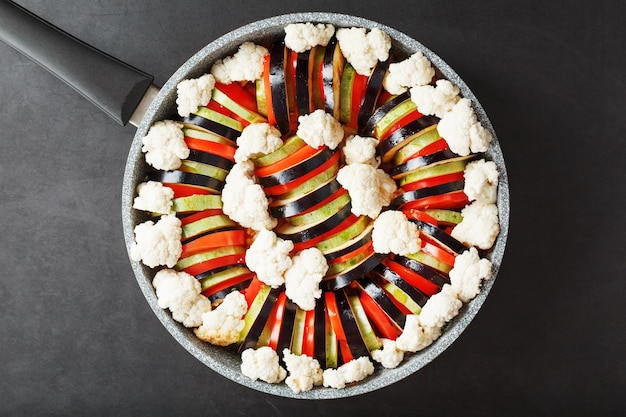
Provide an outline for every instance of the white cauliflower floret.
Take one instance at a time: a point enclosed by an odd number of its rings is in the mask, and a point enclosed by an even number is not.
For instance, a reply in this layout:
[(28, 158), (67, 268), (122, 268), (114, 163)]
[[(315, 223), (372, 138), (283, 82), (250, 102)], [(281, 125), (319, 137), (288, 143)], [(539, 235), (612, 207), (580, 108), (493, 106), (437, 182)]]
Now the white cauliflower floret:
[(425, 327), (441, 327), (457, 315), (462, 303), (457, 297), (455, 292), (451, 285), (445, 283), (440, 292), (430, 297), (422, 309), (419, 316), (420, 323)]
[(318, 249), (314, 247), (303, 250), (292, 258), (292, 265), (284, 272), (284, 278), (287, 297), (304, 310), (311, 310), (315, 308), (316, 299), (320, 298), (321, 292), (319, 285), (328, 270), (328, 265), (323, 253)]
[(320, 386), (323, 382), (323, 372), (317, 359), (304, 355), (296, 355), (291, 353), (288, 349), (284, 349), (283, 354), (283, 359), (287, 368), (288, 376), (285, 381), (288, 386), (296, 393), (298, 393), (311, 390), (314, 386)]
[(453, 84), (449, 80), (441, 79), (435, 82), (435, 86), (430, 85), (416, 86), (410, 89), (411, 99), (416, 105), (419, 112), (426, 115), (434, 115), (442, 119), (446, 113), (452, 110), (455, 105), (459, 100), (459, 88)]
[(355, 215), (366, 215), (374, 219), (378, 216), (382, 209), (390, 203), (397, 188), (395, 181), (391, 178), (382, 170), (367, 164), (351, 164), (343, 166), (338, 172), (337, 180), (342, 186), (348, 190), (351, 199), (352, 211)]
[(292, 260), (289, 255), (294, 246), (292, 241), (279, 239), (273, 231), (262, 230), (257, 235), (255, 239), (246, 253), (245, 259), (248, 267), (251, 271), (256, 272), (258, 278), (263, 282), (275, 288), (277, 288), (285, 282), (283, 275), (288, 268), (292, 266)]
[(489, 279), (492, 274), (492, 263), (487, 259), (481, 259), (476, 248), (471, 248), (455, 258), (454, 266), (449, 274), (451, 285), (458, 297), (462, 302), (467, 302), (474, 298), (479, 292), (482, 281)]
[(262, 187), (255, 182), (254, 171), (254, 166), (251, 160), (235, 164), (231, 169), (225, 180), (225, 184), (222, 191), (223, 210), (232, 220), (237, 222), (241, 225), (255, 230), (272, 229), (277, 225), (276, 219), (272, 218), (269, 213), (269, 203)]
[(249, 41), (242, 44), (234, 55), (225, 58), (215, 62), (211, 69), (211, 73), (214, 77), (216, 81), (225, 84), (229, 84), (236, 81), (254, 81), (262, 77), (265, 56), (270, 52), (265, 47), (257, 45)]
[(213, 310), (206, 312), (202, 316), (202, 322), (201, 326), (194, 330), (197, 337), (204, 341), (215, 345), (226, 346), (237, 342), (245, 324), (243, 318), (247, 311), (247, 303), (244, 295), (241, 292), (235, 291), (227, 295), (219, 306)]
[(285, 36), (284, 41), (286, 46), (290, 49), (298, 53), (304, 52), (318, 45), (325, 46), (327, 45), (335, 31), (333, 24), (319, 24), (315, 25), (309, 22), (305, 23), (300, 23), (288, 24), (285, 28)]
[(421, 241), (419, 235), (419, 230), (416, 224), (409, 221), (403, 212), (394, 210), (389, 210), (380, 214), (378, 218), (374, 221), (374, 225), (372, 233), (372, 241), (375, 252), (384, 254), (388, 253), (392, 253), (400, 255), (405, 255), (418, 252), (421, 246)]
[(270, 347), (264, 346), (256, 349), (251, 348), (244, 350), (241, 356), (242, 360), (241, 368), (242, 374), (254, 380), (258, 379), (270, 383), (278, 383), (284, 380), (287, 374), (286, 370), (280, 366), (278, 354)]
[(357, 382), (362, 380), (374, 372), (374, 367), (368, 356), (364, 356), (357, 359), (354, 359), (342, 365), (336, 369), (329, 368), (323, 371), (323, 386), (339, 389), (344, 388), (348, 383)]
[(156, 121), (149, 129), (147, 134), (142, 140), (142, 150), (145, 154), (145, 158), (147, 163), (157, 169), (166, 170), (173, 170), (179, 168), (182, 160), (188, 157), (190, 152), (184, 140), (184, 135), (182, 131), (182, 124), (171, 120)]
[(388, 339), (381, 339), (382, 343), (382, 349), (378, 349), (371, 352), (372, 358), (376, 361), (382, 364), (382, 366), (389, 369), (396, 368), (402, 361), (404, 357), (404, 351), (397, 348), (396, 341)]
[(498, 216), (498, 208), (494, 203), (484, 204), (477, 200), (464, 208), (461, 212), (463, 219), (459, 224), (455, 226), (451, 233), (454, 238), (469, 246), (475, 246), (481, 249), (488, 249), (492, 247), (500, 230)]
[(155, 224), (151, 219), (134, 227), (135, 241), (131, 247), (131, 258), (136, 261), (141, 261), (146, 265), (150, 267), (165, 265), (171, 268), (176, 264), (182, 252), (181, 236), (182, 234), (181, 221), (173, 214), (169, 214), (161, 217)]
[(172, 207), (174, 195), (174, 191), (170, 188), (165, 186), (160, 182), (156, 181), (147, 181), (138, 185), (136, 189), (138, 194), (134, 199), (133, 208), (159, 214), (168, 214), (172, 212)]
[(280, 132), (274, 127), (267, 123), (252, 123), (244, 128), (241, 134), (237, 140), (238, 147), (234, 156), (236, 162), (244, 162), (251, 158), (255, 158), (272, 152), (281, 147), (283, 143)]
[(383, 81), (383, 85), (388, 92), (392, 94), (400, 94), (412, 87), (426, 85), (430, 83), (436, 72), (429, 61), (420, 50), (408, 58), (403, 61), (390, 64), (388, 71)]
[(342, 150), (346, 164), (359, 163), (368, 164), (378, 168), (380, 162), (376, 156), (376, 148), (379, 142), (376, 138), (354, 135), (347, 138)]
[(156, 292), (158, 305), (164, 309), (169, 308), (174, 319), (187, 327), (198, 327), (202, 322), (202, 315), (211, 310), (211, 304), (209, 300), (201, 294), (201, 283), (191, 275), (184, 272), (180, 272), (170, 269), (162, 269), (156, 273), (152, 282)]
[(186, 79), (177, 84), (177, 97), (176, 101), (177, 105), (178, 113), (181, 117), (186, 117), (197, 110), (201, 106), (206, 106), (212, 98), (212, 91), (215, 85), (215, 78), (210, 74), (205, 74), (200, 77), (195, 79)]
[(299, 116), (298, 121), (299, 125), (296, 134), (310, 146), (317, 149), (323, 146), (327, 146), (331, 149), (335, 149), (342, 141), (344, 137), (344, 132), (340, 123), (331, 115), (326, 113), (323, 109), (318, 109), (307, 115)]
[(478, 201), (485, 204), (496, 203), (499, 174), (496, 165), (493, 161), (486, 161), (482, 158), (481, 160), (473, 161), (467, 164), (464, 173), (465, 184), (464, 191), (470, 201)]
[(447, 112), (441, 119), (438, 125), (438, 130), (440, 134), (446, 141), (453, 152), (462, 156), (467, 156), (472, 152), (474, 153), (486, 151), (492, 139), (491, 133), (482, 126), (478, 120), (472, 108), (470, 99), (465, 98), (461, 98), (454, 106), (451, 111)]
[(406, 316), (405, 326), (401, 335), (396, 340), (396, 348), (406, 352), (416, 352), (425, 348), (428, 346), (441, 335), (441, 327), (437, 326), (426, 326), (421, 323), (419, 315), (410, 314)]
[(338, 29), (336, 35), (341, 51), (346, 59), (354, 68), (359, 74), (369, 76), (379, 61), (385, 62), (389, 57), (389, 53), (391, 46), (391, 37), (379, 29), (375, 28), (368, 32), (363, 28), (354, 28), (344, 28)]

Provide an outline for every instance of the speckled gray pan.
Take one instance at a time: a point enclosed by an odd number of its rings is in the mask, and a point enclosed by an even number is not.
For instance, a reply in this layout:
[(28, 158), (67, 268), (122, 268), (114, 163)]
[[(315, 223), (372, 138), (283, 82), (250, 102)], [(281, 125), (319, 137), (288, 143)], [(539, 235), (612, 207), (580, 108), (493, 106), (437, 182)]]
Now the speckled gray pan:
[(155, 271), (148, 268), (137, 262), (131, 261), (137, 281), (149, 304), (158, 318), (178, 342), (201, 362), (220, 375), (252, 389), (279, 396), (307, 399), (330, 399), (357, 395), (386, 387), (416, 372), (433, 360), (454, 342), (475, 316), (489, 293), (502, 261), (507, 237), (509, 216), (509, 188), (503, 155), (489, 119), (474, 95), (454, 71), (434, 53), (415, 40), (391, 28), (372, 21), (352, 16), (328, 13), (298, 13), (274, 17), (247, 25), (225, 35), (206, 46), (185, 63), (164, 85), (148, 109), (137, 131), (128, 157), (124, 179), (122, 209), (125, 239), (128, 249), (134, 241), (133, 230), (135, 225), (145, 220), (142, 215), (131, 208), (135, 186), (144, 180), (146, 167), (141, 150), (141, 140), (151, 125), (156, 121), (173, 117), (175, 113), (176, 85), (183, 79), (199, 76), (207, 72), (216, 59), (233, 54), (241, 43), (248, 40), (257, 41), (283, 35), (284, 25), (297, 22), (318, 22), (331, 23), (338, 27), (352, 27), (379, 28), (392, 37), (394, 54), (407, 56), (421, 50), (443, 74), (447, 78), (461, 89), (462, 95), (472, 100), (477, 116), (484, 126), (495, 136), (486, 155), (496, 163), (500, 172), (498, 202), (501, 232), (488, 256), (493, 264), (493, 278), (485, 283), (480, 294), (463, 308), (457, 317), (448, 323), (442, 336), (426, 349), (415, 354), (407, 354), (402, 364), (394, 369), (384, 369), (378, 366), (374, 374), (360, 383), (338, 390), (320, 387), (304, 393), (296, 394), (284, 384), (273, 385), (248, 379), (240, 373), (240, 357), (234, 349), (216, 347), (199, 341), (192, 332), (173, 320), (169, 312), (159, 308), (151, 281)]

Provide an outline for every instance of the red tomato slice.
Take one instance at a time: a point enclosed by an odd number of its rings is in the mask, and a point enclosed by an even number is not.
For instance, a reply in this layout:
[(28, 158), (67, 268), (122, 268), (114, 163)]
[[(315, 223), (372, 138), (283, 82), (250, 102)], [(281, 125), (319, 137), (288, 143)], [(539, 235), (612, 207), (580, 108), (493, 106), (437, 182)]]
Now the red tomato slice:
[(223, 214), (223, 211), (220, 209), (214, 209), (210, 210), (205, 210), (180, 218), (182, 226), (189, 224), (194, 222), (214, 215)]
[(453, 267), (455, 262), (455, 256), (450, 253), (442, 248), (435, 244), (422, 239), (422, 251), (449, 265)]
[(221, 156), (229, 160), (234, 162), (234, 155), (237, 148), (208, 140), (198, 139), (189, 137), (185, 137), (184, 139), (187, 146), (190, 149), (213, 154), (216, 155)]
[(345, 340), (338, 340), (339, 348), (344, 363), (350, 362), (354, 359), (353, 355), (350, 349), (349, 343)]
[(243, 230), (229, 230), (225, 231), (219, 231), (202, 236), (182, 245), (182, 252), (180, 258), (184, 258), (201, 252), (225, 246), (237, 246), (244, 245), (245, 238), (245, 234)]
[(386, 258), (382, 263), (398, 274), (407, 282), (429, 297), (440, 291), (440, 287), (433, 283), (414, 271), (395, 262), (388, 258)]
[(349, 126), (354, 129), (358, 129), (358, 116), (363, 98), (367, 87), (368, 77), (364, 75), (359, 74), (355, 72), (352, 88), (351, 103), (351, 110)]
[(225, 107), (213, 100), (211, 100), (205, 107), (216, 112), (228, 117), (232, 117), (232, 113), (229, 109)]
[(174, 198), (185, 197), (198, 194), (205, 195), (214, 194), (211, 190), (201, 187), (186, 184), (174, 183), (164, 183), (162, 184), (170, 188), (174, 191)]
[(237, 276), (225, 281), (207, 288), (202, 294), (208, 297), (212, 295), (229, 288), (240, 283), (253, 278), (256, 275), (253, 273), (247, 273), (249, 274), (244, 274)]
[(324, 294), (327, 311), (330, 322), (337, 339), (339, 341), (347, 342), (347, 338), (344, 331), (338, 309), (334, 292), (329, 291)]
[(214, 259), (213, 259), (196, 264), (184, 269), (184, 271), (194, 276), (213, 269), (226, 266), (233, 265), (241, 264), (245, 262), (245, 253), (241, 253), (237, 254), (229, 255)]
[(303, 337), (302, 349), (302, 353), (310, 357), (314, 357), (315, 353), (314, 349), (315, 347), (315, 309), (306, 311), (304, 332)]
[(396, 122), (383, 132), (377, 132), (377, 136), (379, 136), (381, 141), (386, 139), (397, 130), (403, 127), (409, 123), (419, 119), (424, 116), (418, 111), (414, 110), (409, 113)]
[(371, 240), (366, 243), (360, 247), (348, 253), (334, 259), (329, 264), (345, 262), (363, 253), (368, 252), (373, 252), (373, 241)]
[(250, 91), (240, 84), (236, 82), (234, 82), (230, 84), (215, 83), (215, 88), (225, 94), (240, 105), (250, 111), (257, 113), (258, 109), (254, 89), (252, 95)]
[(409, 202), (402, 206), (402, 211), (410, 210), (412, 209), (423, 210), (433, 208), (457, 210), (462, 208), (469, 204), (469, 200), (463, 191), (457, 191), (455, 192), (428, 197)]
[(431, 216), (424, 212), (416, 209), (411, 209), (409, 210), (403, 211), (403, 212), (408, 219), (418, 220), (437, 226), (438, 224), (437, 220)]
[(255, 275), (247, 289), (243, 292), (248, 306), (249, 309), (263, 284)]
[(267, 116), (269, 124), (276, 125), (276, 118), (273, 109), (270, 79), (270, 56), (269, 54), (265, 56), (264, 63), (263, 84), (265, 92), (266, 108)]
[(266, 177), (287, 169), (300, 163), (323, 151), (325, 147), (321, 147), (317, 149), (305, 144), (305, 145), (286, 157), (272, 164), (254, 169), (257, 177)]
[(400, 335), (401, 331), (393, 324), (384, 311), (369, 294), (363, 291), (360, 296), (360, 300), (366, 314), (376, 327), (380, 333), (379, 336), (392, 340), (394, 340)]
[(285, 311), (286, 300), (287, 300), (286, 294), (284, 291), (279, 294), (278, 298), (274, 307), (273, 318), (270, 336), (269, 345), (272, 349), (276, 350), (280, 336), (281, 329), (284, 315)]
[(405, 163), (410, 160), (418, 157), (432, 154), (449, 148), (448, 143), (442, 138), (424, 147), (415, 153), (406, 158)]
[(424, 179), (412, 182), (405, 185), (401, 187), (402, 192), (407, 192), (416, 190), (435, 186), (445, 184), (451, 182), (460, 181), (464, 179), (464, 172), (457, 172)]

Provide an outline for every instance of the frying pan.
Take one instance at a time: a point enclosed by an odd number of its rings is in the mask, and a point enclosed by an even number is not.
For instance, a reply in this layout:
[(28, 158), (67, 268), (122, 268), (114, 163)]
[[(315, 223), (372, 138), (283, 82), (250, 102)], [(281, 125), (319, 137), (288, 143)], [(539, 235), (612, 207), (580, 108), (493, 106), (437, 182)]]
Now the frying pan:
[(459, 314), (447, 324), (443, 334), (428, 348), (407, 356), (401, 365), (394, 369), (377, 368), (374, 374), (360, 383), (340, 390), (320, 387), (297, 395), (284, 384), (273, 385), (251, 380), (240, 373), (241, 359), (234, 349), (211, 346), (197, 339), (193, 332), (172, 319), (170, 314), (158, 306), (154, 289), (151, 282), (156, 271), (130, 259), (137, 282), (154, 313), (175, 339), (190, 353), (215, 372), (240, 384), (259, 391), (279, 396), (310, 399), (327, 399), (354, 396), (385, 387), (414, 373), (433, 360), (455, 341), (476, 315), (491, 290), (502, 261), (507, 238), (510, 206), (508, 181), (504, 159), (494, 130), (483, 108), (468, 87), (454, 71), (434, 53), (420, 43), (404, 34), (379, 23), (354, 16), (330, 13), (296, 13), (273, 17), (249, 24), (226, 34), (210, 43), (185, 62), (161, 88), (154, 85), (151, 76), (95, 49), (35, 16), (21, 7), (9, 1), (0, 1), (0, 40), (19, 51), (56, 75), (87, 98), (120, 124), (130, 123), (138, 127), (127, 160), (122, 188), (122, 212), (124, 235), (128, 250), (134, 241), (133, 228), (145, 220), (144, 215), (131, 208), (136, 185), (144, 181), (147, 169), (141, 150), (141, 141), (154, 122), (174, 117), (176, 113), (176, 86), (181, 80), (198, 77), (207, 72), (215, 60), (233, 54), (244, 41), (267, 39), (283, 35), (286, 24), (308, 21), (330, 23), (338, 27), (379, 28), (392, 37), (392, 47), (397, 56), (408, 56), (419, 50), (453, 83), (459, 87), (462, 95), (472, 101), (478, 120), (493, 134), (493, 140), (485, 156), (497, 164), (500, 174), (497, 202), (499, 210), (500, 234), (487, 256), (493, 264), (493, 277), (485, 282), (480, 293), (462, 308)]

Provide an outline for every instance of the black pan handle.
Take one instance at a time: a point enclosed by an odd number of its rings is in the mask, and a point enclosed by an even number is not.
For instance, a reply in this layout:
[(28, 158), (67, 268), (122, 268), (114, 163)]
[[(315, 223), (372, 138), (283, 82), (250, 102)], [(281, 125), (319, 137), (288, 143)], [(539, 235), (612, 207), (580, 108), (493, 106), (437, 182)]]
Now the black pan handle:
[(17, 50), (61, 79), (101, 109), (120, 124), (126, 125), (137, 108), (148, 90), (152, 85), (153, 77), (90, 46), (43, 20), (11, 1), (0, 0), (0, 40)]

